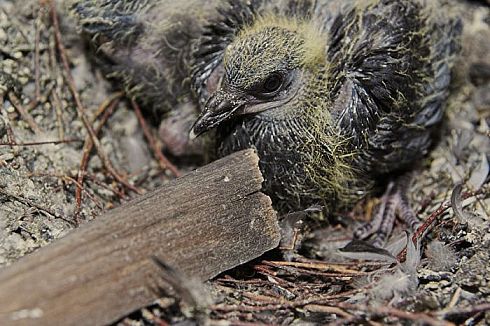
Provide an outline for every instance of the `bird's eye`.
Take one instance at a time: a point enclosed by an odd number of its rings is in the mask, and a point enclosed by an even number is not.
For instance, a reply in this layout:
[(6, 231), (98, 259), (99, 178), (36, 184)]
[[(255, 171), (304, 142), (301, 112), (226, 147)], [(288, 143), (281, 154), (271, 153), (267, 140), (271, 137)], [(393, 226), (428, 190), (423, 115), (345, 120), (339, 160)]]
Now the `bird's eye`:
[(262, 90), (264, 94), (269, 94), (277, 92), (282, 86), (284, 80), (283, 76), (279, 73), (273, 73), (267, 77), (262, 86)]

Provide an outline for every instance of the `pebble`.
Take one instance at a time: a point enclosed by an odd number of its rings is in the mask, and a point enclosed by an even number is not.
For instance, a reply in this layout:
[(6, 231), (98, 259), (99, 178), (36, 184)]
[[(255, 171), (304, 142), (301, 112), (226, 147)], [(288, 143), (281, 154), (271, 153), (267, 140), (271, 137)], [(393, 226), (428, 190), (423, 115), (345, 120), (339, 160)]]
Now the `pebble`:
[(6, 113), (15, 113), (15, 111), (16, 111), (14, 106), (12, 105), (11, 104), (9, 101), (5, 101), (4, 105), (4, 109), (8, 112)]
[(0, 41), (2, 41), (2, 42), (7, 40), (7, 36), (3, 28), (0, 28)]
[(15, 158), (14, 154), (10, 153), (6, 153), (1, 155), (0, 156), (0, 161), (9, 161)]
[(435, 282), (431, 282), (427, 283), (424, 287), (424, 289), (429, 290), (437, 290), (441, 288), (447, 287), (447, 286), (451, 285), (451, 282), (444, 280), (440, 280), (442, 281)]
[(25, 77), (20, 77), (19, 76), (18, 81), (21, 85), (24, 85), (28, 83), (29, 82), (29, 78)]

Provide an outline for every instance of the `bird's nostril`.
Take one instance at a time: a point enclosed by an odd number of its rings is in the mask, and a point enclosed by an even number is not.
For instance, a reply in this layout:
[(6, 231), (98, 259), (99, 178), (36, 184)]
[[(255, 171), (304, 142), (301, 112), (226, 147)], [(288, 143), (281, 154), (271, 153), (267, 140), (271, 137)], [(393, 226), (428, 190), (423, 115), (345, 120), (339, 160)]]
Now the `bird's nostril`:
[(211, 96), (213, 97), (209, 98), (205, 106), (205, 107), (211, 111), (215, 112), (217, 107), (220, 103), (219, 99), (215, 96)]
[(231, 104), (228, 100), (224, 99), (221, 102), (217, 103), (217, 104), (213, 110), (216, 113), (222, 113), (230, 110), (231, 108)]

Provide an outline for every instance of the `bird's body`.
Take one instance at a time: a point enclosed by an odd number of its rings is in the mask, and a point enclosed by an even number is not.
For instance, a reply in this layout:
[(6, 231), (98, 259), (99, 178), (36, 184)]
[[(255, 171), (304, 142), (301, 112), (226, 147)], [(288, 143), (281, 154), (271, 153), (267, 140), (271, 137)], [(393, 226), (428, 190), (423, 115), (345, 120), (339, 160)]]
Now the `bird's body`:
[[(433, 129), (441, 120), (450, 81), (450, 67), (458, 47), (459, 23), (452, 18), (441, 18), (421, 0), (390, 1), (384, 0), (338, 2), (327, 0), (307, 1), (283, 0), (217, 1), (196, 22), (195, 35), (189, 35), (178, 53), (180, 71), (191, 80), (176, 92), (165, 92), (165, 75), (157, 97), (176, 93), (187, 103), (194, 103), (200, 115), (193, 128), (195, 135), (216, 128), (217, 150), (222, 155), (252, 146), (257, 149), (265, 179), (264, 188), (273, 198), (277, 208), (283, 211), (305, 208), (312, 204), (323, 204), (329, 212), (348, 207), (361, 197), (371, 192), (380, 177), (408, 167), (426, 153), (431, 143)], [(131, 44), (127, 53), (134, 54)], [(142, 61), (131, 56), (130, 61)]]
[[(213, 57), (207, 50), (203, 61), (199, 61), (199, 51), (196, 60), (199, 64), (194, 79), (198, 81), (201, 74), (214, 63), (222, 73), (224, 93), (253, 98), (248, 110), (259, 112), (254, 114), (242, 113), (232, 119), (218, 125), (219, 150), (222, 155), (251, 146), (257, 147), (266, 180), (265, 187), (283, 210), (303, 208), (315, 203), (325, 205), (329, 211), (345, 208), (370, 191), (381, 176), (407, 167), (425, 154), (431, 144), (433, 127), (442, 120), (443, 106), (450, 80), (450, 65), (457, 46), (456, 40), (459, 30), (455, 21), (437, 19), (434, 13), (417, 1), (353, 1), (332, 13), (333, 1), (304, 1), (271, 10), (267, 5), (265, 9), (242, 6), (241, 22), (231, 36), (204, 38), (198, 49), (211, 49), (214, 41), (224, 49)], [(255, 87), (277, 72), (283, 75), (284, 85), (289, 77), (295, 79), (292, 86), (286, 86), (278, 92), (295, 92), (292, 96), (288, 95), (262, 99)], [(222, 22), (210, 25), (212, 29), (227, 23), (226, 17)], [(209, 102), (209, 96), (205, 91), (201, 103)], [(197, 85), (197, 89), (207, 89), (202, 85)], [(225, 47), (222, 40), (230, 40)], [(267, 102), (268, 108), (259, 108)]]

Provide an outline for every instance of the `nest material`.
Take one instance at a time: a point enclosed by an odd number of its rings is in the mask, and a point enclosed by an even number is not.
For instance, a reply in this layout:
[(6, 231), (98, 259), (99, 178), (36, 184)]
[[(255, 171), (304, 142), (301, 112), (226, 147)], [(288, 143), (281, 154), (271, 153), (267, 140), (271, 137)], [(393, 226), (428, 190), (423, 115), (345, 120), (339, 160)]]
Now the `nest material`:
[[(339, 228), (319, 228), (303, 234), (305, 240), (300, 257), (294, 246), (286, 254), (294, 261), (285, 261), (278, 252), (222, 276), (206, 285), (206, 292), (213, 295), (198, 310), (186, 311), (189, 305), (181, 301), (178, 294), (168, 295), (153, 305), (124, 319), (119, 323), (137, 325), (185, 321), (198, 323), (225, 320), (246, 323), (337, 323), (379, 322), (391, 324), (420, 321), (435, 324), (440, 318), (457, 323), (470, 320), (489, 323), (490, 278), (489, 262), (490, 200), (488, 193), (488, 163), (490, 123), (489, 79), (479, 67), (489, 67), (489, 9), (462, 1), (458, 5), (464, 14), (463, 59), (456, 66), (457, 77), (452, 87), (446, 121), (438, 144), (417, 170), (410, 192), (418, 214), (423, 220), (450, 199), (453, 186), (463, 181), (465, 191), (480, 191), (481, 195), (451, 203), (462, 209), (448, 210), (440, 215), (439, 224), (422, 244), (422, 260), (415, 275), (401, 269), (387, 270), (376, 263), (340, 263), (332, 258), (332, 248), (339, 246)], [(18, 2), (3, 0), (0, 4), (0, 99), (2, 103), (0, 122), (0, 136), (3, 144), (0, 148), (0, 264), (10, 263), (64, 235), (68, 231), (134, 194), (109, 173), (98, 155), (93, 154), (88, 161), (80, 205), (76, 201), (77, 182), (87, 131), (75, 109), (74, 97), (65, 81), (47, 9), (39, 9), (37, 1)], [(135, 116), (126, 102), (120, 101), (101, 129), (100, 144), (117, 171), (140, 189), (150, 190), (171, 178), (151, 155)], [(86, 59), (82, 43), (68, 18), (61, 24), (66, 50), (71, 60), (71, 73), (87, 114), (97, 124), (101, 122), (113, 91)], [(368, 200), (361, 210), (370, 208)]]

